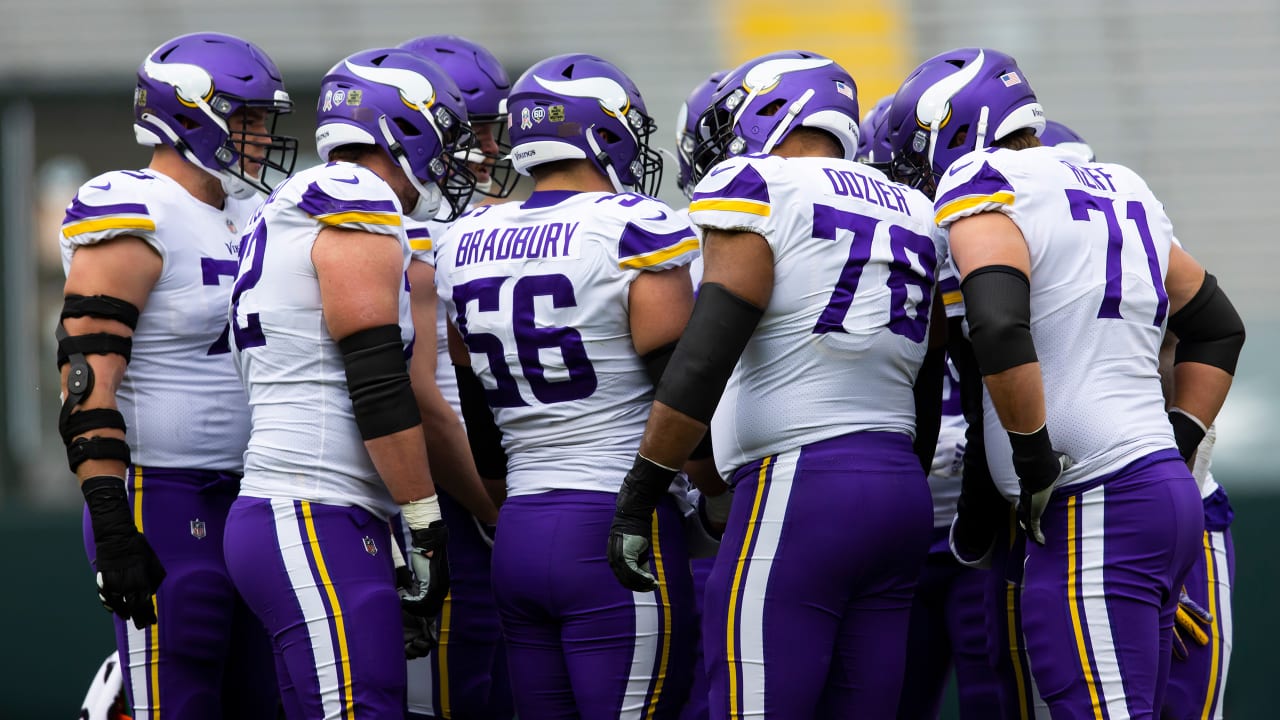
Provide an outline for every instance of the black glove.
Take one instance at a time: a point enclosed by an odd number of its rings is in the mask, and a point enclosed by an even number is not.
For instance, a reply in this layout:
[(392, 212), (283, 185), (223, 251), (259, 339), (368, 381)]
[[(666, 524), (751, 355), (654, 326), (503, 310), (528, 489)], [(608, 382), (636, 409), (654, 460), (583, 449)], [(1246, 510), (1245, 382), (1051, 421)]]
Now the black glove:
[(627, 474), (618, 493), (615, 513), (610, 529), (608, 547), (608, 560), (611, 568), (622, 585), (635, 592), (649, 592), (657, 589), (657, 580), (640, 565), (646, 563), (651, 547), (651, 530), (653, 514), (659, 501), (666, 495), (677, 471), (657, 464), (637, 454), (633, 467)]
[[(401, 616), (405, 657), (409, 660), (425, 657), (438, 645), (438, 632), (435, 620), (415, 614), (402, 601)], [(417, 591), (417, 582), (406, 565), (397, 565), (396, 570), (396, 584), (402, 598)]]
[(1013, 464), (1021, 489), (1017, 512), (1020, 526), (1027, 532), (1028, 538), (1042, 546), (1046, 543), (1040, 525), (1040, 518), (1051, 497), (1054, 488), (1062, 473), (1071, 467), (1074, 462), (1068, 456), (1053, 450), (1046, 426), (1042, 425), (1038, 430), (1030, 434), (1008, 432), (1013, 452)]
[(996, 488), (988, 470), (985, 457), (973, 458), (966, 448), (961, 483), (961, 490), (950, 532), (950, 542), (952, 553), (958, 561), (967, 566), (985, 568), (990, 566), (990, 558), (1001, 524), (1007, 522), (1009, 504)]
[(105, 607), (126, 620), (132, 619), (136, 628), (141, 629), (158, 621), (152, 598), (165, 576), (165, 570), (146, 539), (135, 527), (123, 480), (113, 476), (95, 476), (85, 480), (81, 486), (90, 514), (96, 549), (97, 581), (100, 599)]
[(408, 549), (407, 563), (415, 579), (409, 587), (401, 590), (402, 607), (413, 615), (434, 620), (438, 615), (449, 590), (449, 572), (446, 549), (448, 532), (443, 520), (436, 520), (427, 527), (411, 530), (412, 544)]

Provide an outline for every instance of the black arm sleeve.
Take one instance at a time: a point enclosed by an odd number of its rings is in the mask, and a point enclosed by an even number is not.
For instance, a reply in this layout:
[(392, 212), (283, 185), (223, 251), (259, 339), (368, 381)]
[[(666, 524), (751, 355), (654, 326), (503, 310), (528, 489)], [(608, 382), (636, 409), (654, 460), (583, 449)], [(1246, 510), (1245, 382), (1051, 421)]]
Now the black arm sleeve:
[(943, 383), (943, 374), (945, 370), (945, 347), (927, 350), (913, 389), (916, 415), (916, 432), (913, 448), (926, 475), (930, 472), (940, 430)]
[(1211, 365), (1234, 375), (1238, 360), (1246, 335), (1243, 322), (1233, 305), (1218, 285), (1215, 277), (1206, 272), (1202, 285), (1196, 295), (1182, 308), (1169, 318), (1168, 329), (1176, 334), (1179, 340), (1175, 352), (1175, 363), (1194, 362)]
[(668, 365), (676, 371), (665, 373), (657, 389), (656, 400), (704, 424), (709, 423), (732, 372), (764, 311), (734, 294), (718, 283), (702, 283), (691, 319)]
[(502, 444), (502, 432), (498, 427), (488, 403), (483, 385), (470, 366), (454, 365), (458, 385), (461, 406), (470, 448), (477, 470), (481, 477), (498, 480), (506, 479), (507, 474), (507, 456)]
[(367, 441), (408, 429), (420, 424), (421, 420), (416, 400), (411, 387), (399, 325), (390, 324), (357, 331), (337, 342), (343, 357), (349, 394), (352, 402), (355, 419), (363, 440)]
[(1030, 331), (1030, 286), (1027, 276), (1016, 268), (1000, 265), (982, 267), (970, 273), (961, 284), (973, 351), (982, 375), (991, 375), (1038, 360)]
[(1007, 504), (995, 485), (986, 459), (983, 417), (983, 389), (981, 376), (971, 344), (964, 335), (962, 318), (949, 318), (948, 354), (959, 375), (962, 411), (966, 422), (966, 442), (962, 470), (961, 502), (967, 505), (966, 511), (977, 514), (982, 522), (999, 523), (1007, 511)]

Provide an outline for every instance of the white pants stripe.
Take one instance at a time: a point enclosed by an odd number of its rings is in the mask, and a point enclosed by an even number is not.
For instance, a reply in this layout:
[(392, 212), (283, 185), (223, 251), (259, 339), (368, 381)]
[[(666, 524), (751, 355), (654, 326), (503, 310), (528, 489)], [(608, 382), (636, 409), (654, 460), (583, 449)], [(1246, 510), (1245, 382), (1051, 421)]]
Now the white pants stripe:
[[(291, 499), (271, 499), (281, 556), (289, 578), (289, 582), (307, 628), (314, 660), (325, 720), (337, 720), (342, 717), (343, 709), (336, 654), (332, 639), (329, 615), (321, 596), (320, 585), (306, 553), (305, 544), (298, 526), (299, 518)], [(294, 682), (300, 684), (308, 681), (294, 677)]]

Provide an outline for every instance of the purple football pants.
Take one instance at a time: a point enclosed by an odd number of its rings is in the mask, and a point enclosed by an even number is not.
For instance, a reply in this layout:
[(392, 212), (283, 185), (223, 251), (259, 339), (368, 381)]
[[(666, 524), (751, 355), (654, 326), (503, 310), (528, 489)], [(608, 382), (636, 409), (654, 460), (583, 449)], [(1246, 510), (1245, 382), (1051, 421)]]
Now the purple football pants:
[(953, 558), (947, 545), (948, 527), (935, 528), (933, 550), (928, 557), (913, 600), (907, 648), (906, 669), (897, 716), (901, 720), (935, 720), (939, 715), (942, 698), (951, 668), (955, 667), (961, 720), (989, 720), (1001, 717), (997, 676), (988, 660), (984, 597), (990, 571), (964, 567)]
[(410, 718), (449, 718), (453, 720), (509, 720), (514, 714), (507, 671), (505, 648), (490, 579), (492, 550), (483, 538), (472, 516), (461, 504), (437, 488), (441, 511), (449, 532), (450, 590), (441, 613), (438, 648), (426, 657), (408, 662)]
[(1204, 628), (1209, 638), (1208, 646), (1200, 646), (1188, 640), (1188, 656), (1185, 660), (1173, 659), (1161, 718), (1168, 720), (1195, 720), (1223, 718), (1222, 702), (1232, 647), (1232, 590), (1235, 571), (1234, 547), (1230, 530), (1233, 513), (1224, 490), (1220, 486), (1213, 494), (1203, 500), (1205, 530), (1196, 560), (1184, 583), (1188, 596), (1213, 615), (1213, 622)]
[(999, 716), (1007, 720), (1031, 720), (1037, 717), (1047, 717), (1048, 710), (1038, 695), (1031, 672), (1022, 631), (1022, 599), (1021, 595), (1023, 564), (1026, 555), (1025, 534), (1017, 524), (1015, 508), (1010, 506), (1007, 521), (996, 541), (984, 596), (988, 660), (997, 680), (1001, 711)]
[(1047, 545), (1027, 543), (1021, 601), (1022, 627), (1035, 686), (1055, 720), (1075, 719), (1118, 720), (1125, 718), (1149, 720), (1157, 716), (1168, 680), (1173, 620), (1180, 588), (1202, 547), (1203, 509), (1194, 480), (1175, 450), (1154, 452), (1105, 477), (1054, 493), (1041, 520)]
[[(278, 703), (270, 647), (261, 623), (251, 613), (231, 582), (223, 558), (223, 538), (229, 509), (239, 489), (239, 474), (214, 471), (129, 467), (126, 480), (136, 526), (143, 532), (167, 571), (156, 595), (158, 623), (141, 630), (113, 615), (125, 691), (137, 719), (184, 718), (219, 720), (224, 717), (275, 719)], [(97, 557), (87, 507), (83, 519), (85, 545), (91, 566)]]
[(519, 720), (581, 719), (594, 720), (676, 718), (689, 692), (694, 639), (692, 586), (681, 517), (672, 501), (661, 503), (656, 514), (651, 569), (660, 584), (655, 593), (634, 593), (621, 586), (607, 564), (606, 546), (616, 501), (614, 494), (590, 491), (555, 490), (537, 494), (511, 497), (502, 506), (493, 556), (492, 581), (507, 647), (512, 691)]
[(224, 545), (231, 578), (271, 637), (282, 698), (288, 720), (351, 720), (355, 718), (403, 718), (406, 711), (406, 673), (399, 596), (395, 587), (389, 523), (357, 507), (335, 506), (296, 500), (241, 497), (231, 506)]
[(735, 499), (716, 563), (707, 584), (706, 607), (702, 628), (711, 688), (711, 718), (894, 718), (902, 683), (912, 596), (929, 548), (932, 523), (930, 491), (907, 434), (864, 431), (830, 439), (750, 463), (734, 473)]
[(694, 617), (696, 638), (694, 646), (694, 661), (692, 667), (692, 681), (688, 699), (679, 716), (679, 720), (709, 720), (709, 680), (706, 668), (700, 625), (704, 613), (706, 584), (715, 563), (714, 556), (690, 560), (696, 613)]

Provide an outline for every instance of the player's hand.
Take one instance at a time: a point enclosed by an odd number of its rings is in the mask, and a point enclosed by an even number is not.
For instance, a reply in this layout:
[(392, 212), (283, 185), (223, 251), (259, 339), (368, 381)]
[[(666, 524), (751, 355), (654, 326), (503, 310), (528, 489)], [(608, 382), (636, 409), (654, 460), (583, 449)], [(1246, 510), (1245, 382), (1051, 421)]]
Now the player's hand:
[(1188, 596), (1184, 587), (1181, 591), (1175, 616), (1173, 643), (1173, 652), (1175, 659), (1186, 660), (1189, 655), (1186, 637), (1200, 646), (1206, 646), (1209, 642), (1209, 636), (1203, 626), (1208, 627), (1213, 621), (1213, 615), (1197, 604)]
[(987, 468), (985, 458), (976, 460), (966, 455), (962, 471), (961, 489), (949, 533), (949, 543), (952, 554), (964, 566), (986, 569), (991, 566), (991, 558), (1000, 526), (1008, 522), (1009, 504), (996, 488)]
[(649, 592), (657, 589), (657, 581), (645, 567), (650, 553), (653, 514), (659, 501), (667, 492), (676, 471), (637, 455), (635, 462), (625, 478), (618, 493), (614, 517), (610, 527), (607, 554), (612, 571), (623, 586), (635, 592)]
[(1029, 434), (1008, 432), (1012, 450), (1014, 470), (1018, 477), (1021, 490), (1017, 511), (1020, 526), (1027, 532), (1028, 538), (1040, 545), (1046, 544), (1040, 524), (1041, 517), (1059, 479), (1073, 464), (1073, 460), (1065, 454), (1056, 451), (1052, 448), (1047, 428), (1043, 425), (1036, 431)]
[(408, 549), (407, 564), (413, 575), (413, 583), (407, 588), (401, 588), (402, 606), (410, 613), (433, 620), (439, 613), (449, 589), (449, 572), (446, 549), (448, 533), (443, 520), (435, 520), (428, 527), (411, 530), (412, 544)]
[(123, 479), (112, 476), (96, 476), (85, 480), (81, 487), (89, 510), (94, 536), (99, 597), (105, 607), (125, 620), (132, 619), (136, 628), (141, 629), (157, 622), (153, 597), (165, 576), (165, 570), (147, 540), (134, 526)]
[(417, 615), (406, 608), (402, 608), (402, 625), (405, 655), (407, 661), (427, 656), (438, 645), (437, 621)]
[(1025, 484), (1021, 482), (1023, 476), (1019, 475), (1022, 488), (1017, 510), (1020, 525), (1027, 533), (1028, 537), (1038, 544), (1045, 545), (1045, 539), (1040, 523), (1042, 515), (1062, 474), (1073, 465), (1073, 461), (1064, 453), (1054, 452), (1053, 466), (1054, 470), (1039, 477), (1040, 482), (1052, 476), (1042, 489), (1033, 492), (1030, 488), (1040, 483)]

